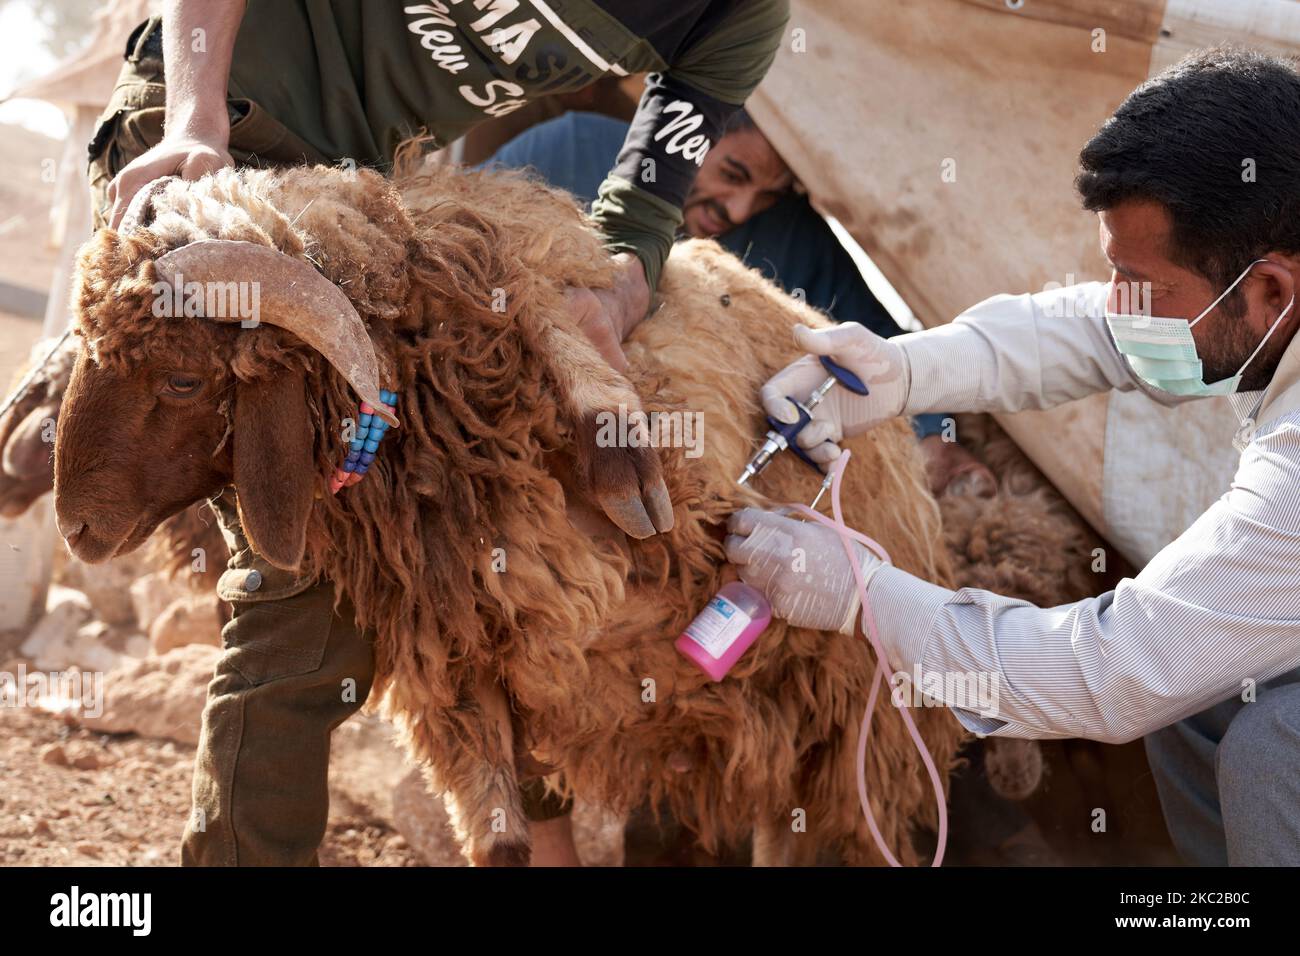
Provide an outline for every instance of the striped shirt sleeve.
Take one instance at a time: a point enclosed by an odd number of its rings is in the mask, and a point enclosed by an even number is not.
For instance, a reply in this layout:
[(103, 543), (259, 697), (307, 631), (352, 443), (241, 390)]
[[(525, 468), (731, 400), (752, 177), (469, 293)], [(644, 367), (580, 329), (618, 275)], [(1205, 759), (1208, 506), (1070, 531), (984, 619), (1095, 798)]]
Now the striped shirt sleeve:
[(1149, 387), (1134, 374), (1114, 343), (1104, 319), (1110, 285), (1102, 282), (1090, 282), (1029, 294), (994, 296), (972, 307), (945, 325), (893, 338), (905, 354), (911, 384), (904, 413), (911, 415), (940, 411), (1003, 412), (1048, 408), (1102, 391), (1139, 389), (1164, 406), (1190, 400)]

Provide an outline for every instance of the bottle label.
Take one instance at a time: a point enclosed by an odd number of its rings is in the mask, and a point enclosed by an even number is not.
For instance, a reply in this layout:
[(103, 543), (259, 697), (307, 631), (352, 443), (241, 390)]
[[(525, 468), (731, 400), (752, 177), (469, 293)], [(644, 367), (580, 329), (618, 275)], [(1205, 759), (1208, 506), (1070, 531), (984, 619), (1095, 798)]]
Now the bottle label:
[(698, 644), (715, 659), (720, 659), (751, 623), (752, 618), (739, 607), (721, 595), (715, 595), (707, 605), (685, 630), (685, 634)]

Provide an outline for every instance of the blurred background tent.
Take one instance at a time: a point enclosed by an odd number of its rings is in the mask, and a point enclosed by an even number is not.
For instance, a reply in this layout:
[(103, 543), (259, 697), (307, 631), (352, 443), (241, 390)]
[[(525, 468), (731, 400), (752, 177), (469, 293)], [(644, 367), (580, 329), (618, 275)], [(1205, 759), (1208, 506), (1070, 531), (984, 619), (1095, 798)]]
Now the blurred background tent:
[[(1300, 5), (1293, 0), (910, 0), (906, 3), (854, 0), (792, 0), (791, 28), (771, 72), (749, 104), (751, 113), (824, 212), (844, 224), (926, 327), (941, 324), (991, 294), (1024, 292), (1108, 277), (1093, 215), (1081, 209), (1072, 187), (1079, 149), (1130, 91), (1193, 48), (1229, 41), (1292, 54), (1300, 42)], [(1137, 392), (1096, 396), (1051, 411), (999, 416), (999, 422), (1095, 528), (1139, 568), (1227, 488), (1238, 455), (1230, 443), (1238, 424), (1220, 398), (1167, 411)]]
[(133, 28), (149, 16), (155, 4), (147, 0), (111, 0), (95, 11), (87, 30), (90, 36), (83, 47), (40, 78), (20, 86), (4, 99), (34, 99), (53, 104), (63, 110), (68, 120), (68, 133), (58, 167), (49, 243), (60, 251), (59, 262), (47, 304), (43, 331), (47, 335), (59, 334), (67, 325), (69, 284), (73, 259), (82, 239), (89, 235), (91, 224), (86, 166), (86, 146), (93, 135), (95, 121), (105, 107), (121, 67), (126, 39)]
[[(23, 255), (6, 279), (0, 310), (7, 317), (0, 389), (8, 393), (9, 378), (38, 334), (55, 335), (67, 327), (70, 283), (75, 253), (91, 227), (85, 153), (96, 119), (105, 106), (121, 65), (125, 41), (132, 28), (149, 15), (151, 4), (145, 0), (115, 0), (98, 6), (91, 0), (58, 0), (52, 3), (12, 4), (5, 11), (10, 44), (22, 44), (23, 49), (8, 48), (9, 67), (15, 67), (20, 82), (0, 102), (16, 106), (39, 100), (59, 108), (67, 125), (63, 143), (50, 143), (34, 131), (13, 129), (5, 134), (6, 185), (15, 188), (14, 200), (0, 218), (13, 232), (5, 237), (21, 247)], [(0, 625), (0, 630), (18, 629), (43, 610), (56, 536), (48, 497), (15, 521), (0, 519)], [(72, 52), (37, 79), (23, 78), (23, 65), (60, 56), (66, 49)], [(48, 197), (48, 221), (43, 216), (42, 192)], [(44, 283), (48, 293), (32, 287)]]

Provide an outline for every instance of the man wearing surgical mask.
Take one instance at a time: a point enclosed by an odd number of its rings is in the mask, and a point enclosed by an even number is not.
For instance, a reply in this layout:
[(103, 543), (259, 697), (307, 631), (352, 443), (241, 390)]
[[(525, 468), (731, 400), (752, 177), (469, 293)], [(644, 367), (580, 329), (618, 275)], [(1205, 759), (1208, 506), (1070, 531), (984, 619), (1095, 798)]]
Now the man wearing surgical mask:
[[(1239, 421), (1240, 467), (1225, 494), (1137, 575), (1102, 596), (1048, 610), (972, 588), (953, 593), (894, 568), (853, 544), (874, 619), (892, 668), (909, 673), (985, 673), (997, 679), (997, 712), (980, 714), (946, 700), (967, 728), (990, 735), (1125, 742), (1144, 735), (1173, 841), (1188, 862), (1204, 865), (1300, 865), (1300, 352), (1295, 301), (1300, 282), (1300, 76), (1292, 62), (1247, 51), (1221, 49), (1195, 54), (1136, 90), (1083, 149), (1077, 184), (1085, 206), (1099, 215), (1101, 247), (1112, 268), (1111, 281), (1032, 295), (994, 297), (939, 328), (885, 340), (856, 325), (796, 333), (807, 356), (778, 373), (762, 390), (767, 413), (793, 421), (785, 395), (808, 394), (826, 375), (815, 356), (828, 355), (870, 382), (869, 397), (833, 389), (799, 439), (813, 457), (827, 463), (840, 455), (835, 442), (895, 416), (938, 410), (1004, 412), (1051, 407), (1107, 389), (1140, 389), (1165, 404), (1227, 394)], [(786, 516), (747, 508), (733, 516), (726, 551), (745, 581), (765, 591), (777, 613), (799, 625), (854, 633), (861, 602), (846, 549), (834, 531)], [(811, 576), (790, 556), (801, 548), (821, 572)], [(1136, 316), (1130, 288), (1150, 290)], [(1244, 157), (1257, 163), (1258, 178), (1242, 179)], [(1242, 687), (1258, 684), (1257, 698), (1245, 703)]]

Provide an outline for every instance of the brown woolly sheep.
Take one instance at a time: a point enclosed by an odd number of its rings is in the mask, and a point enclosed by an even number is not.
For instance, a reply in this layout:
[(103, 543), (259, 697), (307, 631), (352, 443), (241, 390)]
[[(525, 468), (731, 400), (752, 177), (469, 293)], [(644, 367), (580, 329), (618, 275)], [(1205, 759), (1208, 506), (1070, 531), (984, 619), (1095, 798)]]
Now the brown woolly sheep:
[(990, 498), (971, 494), (944, 494), (939, 500), (954, 577), (960, 587), (980, 588), (1048, 607), (1092, 597), (1112, 587), (1133, 570), (1116, 551), (1112, 550), (988, 415), (960, 415), (956, 424), (964, 445), (998, 477), (997, 494)]
[[(27, 378), (27, 372), (35, 368), (35, 374), (22, 393), (0, 418), (0, 516), (10, 518), (20, 515), (53, 486), (53, 428), (75, 359), (77, 341), (70, 336), (60, 345), (54, 339), (38, 341), (32, 350), (31, 359), (18, 373), (13, 384), (17, 389)], [(37, 367), (48, 355), (50, 359)]]
[[(734, 483), (762, 432), (758, 386), (795, 356), (791, 325), (826, 322), (709, 242), (679, 245), (662, 275), (659, 310), (631, 336), (627, 379), (607, 367), (566, 314), (564, 288), (608, 286), (611, 270), (598, 237), (568, 197), (514, 175), (425, 170), (388, 182), (373, 174), (314, 168), (275, 172), (226, 170), (195, 183), (167, 182), (154, 191), (136, 229), (99, 232), (81, 252), (75, 301), (84, 348), (70, 383), (56, 442), (56, 514), (74, 552), (93, 561), (136, 547), (164, 517), (233, 483), (252, 544), (273, 564), (326, 574), (376, 639), (376, 694), (445, 795), (467, 854), (474, 863), (524, 861), (529, 846), (514, 762), (516, 748), (562, 770), (554, 784), (620, 810), (645, 799), (664, 804), (710, 847), (755, 832), (758, 861), (810, 860), (824, 847), (855, 863), (879, 863), (856, 799), (853, 746), (875, 664), (860, 642), (774, 622), (724, 682), (711, 682), (673, 648), (673, 640), (728, 576), (720, 542), (726, 517), (739, 506), (809, 498), (817, 479), (790, 455), (772, 465), (753, 492)], [(848, 443), (856, 455), (844, 490), (848, 522), (885, 544), (899, 566), (943, 584), (949, 577), (937, 514), (909, 428), (901, 420)], [(872, 808), (894, 853), (915, 863), (914, 831), (935, 821), (934, 797), (897, 711), (878, 708), (867, 762)], [(259, 326), (154, 315), (155, 282), (177, 283), (176, 271), (198, 281), (262, 281)], [(331, 496), (326, 481), (343, 456), (342, 422), (381, 385), (397, 390), (399, 419), (364, 482)], [(677, 448), (612, 447), (597, 439), (602, 415), (642, 408), (702, 415), (708, 430), (698, 459)], [(923, 736), (945, 776), (963, 736), (950, 714), (934, 708), (916, 713)]]

